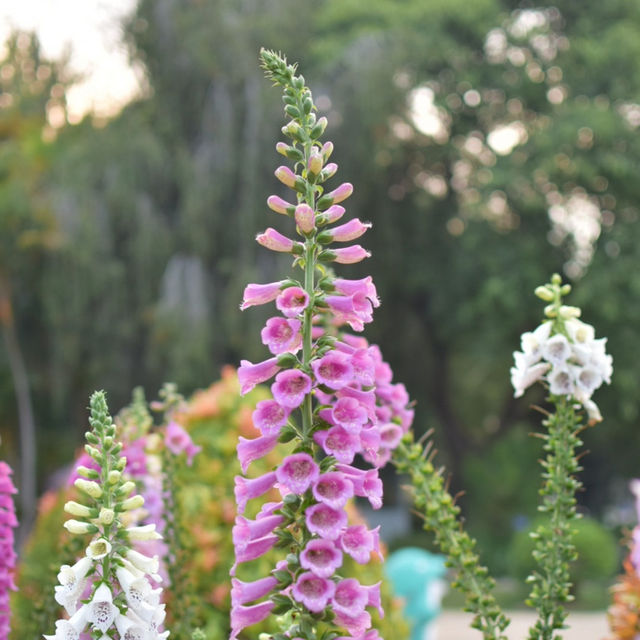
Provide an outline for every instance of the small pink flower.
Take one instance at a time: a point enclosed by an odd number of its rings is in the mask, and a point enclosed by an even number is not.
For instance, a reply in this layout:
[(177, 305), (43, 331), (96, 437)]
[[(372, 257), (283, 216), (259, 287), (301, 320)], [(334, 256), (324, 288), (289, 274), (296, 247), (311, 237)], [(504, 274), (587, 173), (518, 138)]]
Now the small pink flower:
[(267, 200), (268, 207), (275, 212), (282, 214), (286, 214), (290, 211), (294, 210), (295, 206), (276, 195), (271, 195)]
[(334, 426), (327, 430), (323, 431), (318, 431), (313, 435), (314, 439), (323, 449), (327, 455), (332, 455), (340, 462), (350, 464), (361, 448), (361, 441), (358, 435), (350, 433), (339, 426)]
[(184, 451), (187, 455), (187, 464), (191, 466), (194, 455), (201, 451), (201, 447), (194, 444), (189, 434), (184, 428), (174, 421), (170, 421), (166, 428), (165, 437), (165, 442), (167, 447), (174, 455), (178, 455)]
[(371, 303), (363, 293), (358, 292), (351, 295), (352, 296), (332, 295), (326, 296), (324, 300), (333, 313), (337, 324), (349, 323), (353, 330), (362, 331), (365, 323), (371, 322), (373, 318), (373, 307)]
[(331, 250), (334, 256), (332, 261), (342, 264), (354, 264), (360, 262), (366, 258), (370, 258), (371, 253), (367, 251), (360, 245), (350, 245), (352, 246)]
[(323, 503), (319, 503), (308, 508), (305, 513), (307, 529), (324, 539), (331, 540), (337, 539), (340, 535), (347, 523), (347, 516), (343, 509), (335, 509)]
[(295, 208), (295, 219), (297, 225), (303, 233), (310, 233), (315, 227), (315, 214), (312, 208), (308, 204), (302, 203)]
[(332, 601), (333, 606), (336, 611), (352, 616), (356, 616), (364, 610), (368, 600), (368, 596), (367, 592), (355, 578), (342, 579), (337, 585)]
[(310, 392), (312, 384), (310, 377), (303, 372), (297, 369), (291, 369), (280, 372), (276, 377), (275, 382), (271, 385), (271, 390), (276, 401), (281, 405), (290, 409), (294, 409), (301, 405), (306, 394)]
[(257, 403), (256, 408), (252, 415), (253, 424), (259, 429), (264, 436), (276, 436), (280, 433), (280, 428), (286, 424), (290, 410), (280, 405), (274, 400), (264, 400)]
[(352, 184), (348, 183), (344, 183), (326, 195), (332, 199), (332, 204), (337, 204), (347, 199), (353, 192), (353, 188)]
[(285, 486), (294, 493), (299, 494), (303, 494), (319, 476), (319, 468), (311, 456), (305, 453), (296, 453), (286, 457), (276, 471), (276, 476), (280, 484)]
[(265, 474), (254, 479), (250, 479), (240, 476), (235, 476), (235, 486), (234, 491), (239, 513), (243, 513), (246, 507), (247, 502), (251, 499), (262, 496), (275, 486), (276, 480), (276, 473), (272, 471)]
[(399, 444), (402, 438), (404, 432), (400, 425), (393, 423), (387, 423), (380, 426), (379, 428), (381, 441), (382, 446), (389, 449), (395, 449)]
[(336, 242), (346, 242), (354, 240), (361, 236), (372, 226), (371, 223), (362, 223), (359, 219), (355, 218), (347, 222), (328, 231), (332, 240)]
[(315, 539), (308, 542), (305, 548), (300, 555), (300, 564), (302, 568), (310, 570), (317, 576), (328, 578), (342, 565), (342, 553), (331, 540)]
[(239, 632), (245, 628), (258, 623), (266, 619), (275, 605), (270, 600), (250, 606), (245, 606), (239, 605), (231, 609), (231, 634), (228, 640), (236, 640)]
[(332, 581), (309, 572), (305, 572), (299, 576), (291, 591), (293, 597), (299, 602), (305, 605), (308, 610), (313, 612), (318, 613), (324, 610), (335, 591), (335, 585)]
[(278, 540), (277, 534), (268, 534), (263, 537), (252, 540), (245, 544), (235, 548), (235, 562), (230, 571), (230, 575), (234, 576), (238, 564), (241, 564), (261, 557), (273, 548)]
[(356, 294), (362, 294), (369, 299), (374, 307), (380, 307), (380, 302), (377, 296), (377, 290), (370, 275), (364, 278), (357, 280), (342, 279), (338, 278), (333, 281), (333, 284), (337, 292), (343, 294), (341, 295), (350, 296)]
[(232, 577), (231, 602), (233, 608), (257, 600), (267, 595), (278, 583), (277, 578), (270, 576), (251, 582), (244, 582)]
[(369, 606), (377, 609), (379, 614), (380, 618), (384, 618), (384, 610), (382, 606), (381, 599), (381, 594), (380, 590), (381, 582), (379, 582), (373, 585), (363, 586), (362, 588), (366, 591), (367, 595), (367, 606)]
[(263, 233), (256, 236), (256, 240), (261, 246), (277, 252), (291, 253), (295, 242), (281, 234), (273, 228), (267, 228)]
[(276, 282), (263, 284), (250, 284), (245, 288), (243, 296), (243, 301), (240, 307), (243, 310), (252, 306), (264, 304), (275, 300), (280, 293), (282, 287), (285, 281), (280, 281)]
[(267, 380), (275, 375), (281, 368), (278, 364), (276, 357), (254, 364), (246, 360), (241, 360), (241, 365), (237, 372), (238, 377), (241, 387), (241, 394), (243, 395), (251, 391), (257, 385)]
[(303, 312), (307, 307), (309, 303), (309, 295), (302, 288), (294, 286), (295, 287), (289, 287), (283, 290), (276, 300), (276, 307), (287, 317), (292, 318), (297, 316)]
[(243, 437), (239, 437), (239, 442), (237, 446), (237, 453), (243, 473), (246, 473), (250, 463), (267, 455), (277, 444), (278, 435), (271, 435), (267, 436), (263, 436), (250, 440)]
[(285, 185), (291, 188), (294, 188), (297, 178), (296, 174), (288, 167), (284, 166), (281, 166), (276, 169), (274, 173), (277, 178)]
[(363, 525), (355, 525), (347, 528), (340, 537), (340, 544), (343, 551), (350, 555), (354, 560), (360, 564), (366, 564), (369, 560), (371, 552), (375, 551), (382, 560), (379, 544), (379, 527), (373, 530), (369, 530)]
[(353, 368), (350, 362), (350, 358), (336, 351), (333, 351), (320, 358), (312, 361), (311, 365), (318, 382), (327, 386), (332, 389), (337, 390), (349, 385), (353, 379)]
[(283, 522), (283, 516), (277, 515), (270, 515), (250, 520), (240, 515), (236, 516), (234, 527), (232, 529), (232, 538), (234, 546), (236, 550), (245, 548), (248, 543), (272, 533), (274, 529)]
[(367, 422), (369, 418), (367, 410), (354, 398), (347, 397), (337, 399), (331, 411), (331, 416), (334, 422), (339, 425), (347, 432), (357, 434)]
[(335, 621), (337, 625), (345, 628), (353, 636), (359, 639), (371, 626), (371, 617), (369, 613), (364, 610), (355, 615), (351, 615), (344, 612), (336, 610)]
[(349, 499), (354, 495), (353, 484), (339, 472), (328, 472), (319, 476), (313, 486), (313, 494), (316, 500), (336, 509), (340, 509), (344, 507)]
[(341, 473), (353, 483), (355, 495), (367, 498), (374, 509), (379, 509), (382, 505), (383, 485), (378, 473), (378, 469), (361, 470), (346, 464), (336, 464), (336, 470)]
[(266, 325), (262, 330), (261, 334), (262, 342), (268, 347), (272, 354), (277, 355), (284, 353), (295, 353), (301, 348), (302, 342), (302, 336), (300, 332), (301, 322), (295, 319), (287, 319), (280, 317), (275, 317), (267, 320)]

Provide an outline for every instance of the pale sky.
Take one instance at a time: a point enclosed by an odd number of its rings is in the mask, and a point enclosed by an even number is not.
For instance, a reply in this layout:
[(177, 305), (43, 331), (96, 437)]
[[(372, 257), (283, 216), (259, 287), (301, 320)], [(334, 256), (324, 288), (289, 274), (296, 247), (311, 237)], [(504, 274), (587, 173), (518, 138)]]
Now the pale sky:
[(137, 74), (129, 66), (125, 49), (122, 45), (118, 19), (133, 10), (137, 0), (0, 0), (0, 43), (4, 41), (12, 28), (36, 31), (45, 53), (50, 58), (59, 57), (68, 47), (71, 53), (71, 66), (73, 70), (82, 74), (86, 78), (68, 93), (69, 119), (76, 122), (82, 114), (91, 111), (100, 116), (113, 115), (141, 89)]

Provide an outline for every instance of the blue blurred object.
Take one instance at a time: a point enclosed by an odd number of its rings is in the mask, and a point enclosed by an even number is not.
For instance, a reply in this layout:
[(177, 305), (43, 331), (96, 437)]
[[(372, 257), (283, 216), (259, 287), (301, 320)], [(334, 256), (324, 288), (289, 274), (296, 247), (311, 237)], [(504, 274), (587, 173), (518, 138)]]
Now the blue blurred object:
[(405, 614), (412, 627), (411, 640), (427, 640), (433, 637), (433, 622), (441, 610), (441, 601), (446, 589), (445, 583), (442, 577), (446, 574), (445, 558), (420, 548), (408, 547), (399, 550), (391, 554), (385, 564), (386, 572), (393, 585), (395, 593), (406, 600)]

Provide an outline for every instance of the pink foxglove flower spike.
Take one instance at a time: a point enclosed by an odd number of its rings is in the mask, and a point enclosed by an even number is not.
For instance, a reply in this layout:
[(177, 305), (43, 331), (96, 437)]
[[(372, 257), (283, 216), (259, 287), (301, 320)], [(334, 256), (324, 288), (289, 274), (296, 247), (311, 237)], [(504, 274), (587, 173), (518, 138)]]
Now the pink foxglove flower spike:
[[(300, 281), (292, 278), (267, 285), (247, 285), (242, 308), (274, 301), (282, 316), (269, 319), (260, 336), (273, 357), (256, 364), (242, 360), (239, 377), (243, 395), (259, 383), (270, 382), (272, 398), (258, 403), (252, 419), (262, 435), (253, 440), (239, 439), (238, 456), (245, 475), (253, 461), (273, 450), (278, 440), (292, 447), (276, 469), (257, 478), (236, 477), (236, 498), (240, 515), (250, 502), (276, 489), (282, 497), (252, 520), (238, 515), (233, 531), (237, 565), (260, 557), (275, 546), (288, 554), (271, 572), (250, 583), (233, 581), (230, 640), (234, 640), (243, 629), (275, 614), (283, 621), (280, 638), (314, 640), (321, 635), (374, 639), (380, 637), (372, 628), (372, 610), (382, 615), (378, 585), (363, 585), (353, 578), (336, 575), (345, 554), (367, 564), (373, 554), (381, 557), (378, 530), (350, 524), (345, 508), (349, 499), (356, 495), (368, 498), (375, 509), (382, 505), (382, 484), (377, 473), (402, 435), (410, 428), (412, 413), (404, 386), (392, 384), (392, 374), (376, 347), (359, 337), (338, 333), (343, 325), (362, 332), (379, 303), (371, 277), (354, 280), (333, 277), (325, 263), (355, 264), (371, 254), (358, 244), (332, 248), (331, 242), (347, 243), (362, 236), (371, 225), (355, 219), (331, 228), (346, 212), (341, 204), (352, 194), (353, 186), (346, 182), (327, 192), (323, 184), (337, 172), (337, 165), (327, 162), (334, 144), (318, 140), (327, 126), (326, 118), (316, 119), (312, 97), (301, 76), (281, 57), (264, 49), (260, 55), (268, 76), (284, 89), (285, 111), (292, 120), (282, 129), (291, 141), (278, 143), (277, 150), (294, 163), (293, 167), (281, 166), (274, 173), (281, 183), (294, 191), (287, 197), (269, 196), (268, 207), (292, 219), (290, 235), (298, 233), (295, 240), (269, 228), (256, 239), (266, 249), (294, 254), (294, 265), (302, 269)], [(351, 465), (359, 455), (374, 467), (364, 470)]]
[(0, 594), (0, 640), (7, 640), (10, 628), (9, 592), (16, 589), (14, 582), (14, 575), (16, 564), (16, 554), (14, 548), (14, 529), (19, 525), (15, 513), (15, 506), (13, 496), (17, 491), (11, 478), (13, 471), (7, 463), (0, 461)]

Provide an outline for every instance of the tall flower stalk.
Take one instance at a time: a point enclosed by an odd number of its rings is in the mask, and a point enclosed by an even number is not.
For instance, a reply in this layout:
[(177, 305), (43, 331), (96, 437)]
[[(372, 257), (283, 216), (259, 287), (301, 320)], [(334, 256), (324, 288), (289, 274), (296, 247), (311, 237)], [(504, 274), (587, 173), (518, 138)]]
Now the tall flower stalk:
[(70, 501), (65, 504), (65, 510), (74, 517), (63, 524), (72, 535), (92, 536), (84, 555), (73, 566), (63, 565), (58, 575), (59, 585), (55, 587), (55, 600), (66, 609), (69, 618), (57, 620), (55, 634), (43, 636), (49, 640), (78, 640), (83, 632), (90, 632), (92, 638), (101, 639), (136, 640), (140, 638), (161, 640), (168, 637), (169, 631), (161, 631), (165, 615), (164, 605), (160, 603), (162, 588), (152, 588), (150, 580), (156, 583), (160, 582), (158, 557), (147, 557), (133, 548), (135, 541), (159, 538), (154, 525), (127, 526), (130, 513), (145, 504), (142, 496), (134, 494), (135, 484), (122, 478), (128, 460), (121, 455), (122, 445), (116, 441), (116, 428), (109, 414), (104, 393), (96, 391), (91, 398), (90, 430), (86, 434), (87, 444), (85, 448), (97, 468), (78, 467), (76, 471), (80, 476), (74, 483), (83, 498), (82, 502)]
[(571, 601), (570, 564), (577, 556), (573, 540), (573, 523), (579, 516), (576, 511), (576, 493), (582, 486), (576, 475), (581, 469), (576, 452), (582, 444), (578, 434), (584, 427), (581, 412), (586, 411), (588, 424), (595, 424), (602, 419), (598, 407), (591, 398), (594, 391), (604, 382), (610, 383), (613, 359), (605, 351), (606, 338), (596, 339), (593, 327), (579, 320), (581, 309), (563, 304), (563, 299), (570, 291), (570, 285), (564, 284), (556, 273), (549, 284), (536, 289), (536, 295), (547, 303), (544, 322), (535, 330), (524, 334), (521, 343), (522, 351), (514, 353), (515, 365), (511, 372), (516, 397), (522, 395), (527, 387), (539, 380), (549, 389), (548, 401), (555, 407), (543, 423), (548, 432), (542, 435), (546, 457), (542, 462), (544, 483), (540, 491), (542, 501), (539, 510), (547, 515), (547, 522), (539, 526), (533, 535), (535, 546), (533, 554), (539, 568), (528, 578), (532, 588), (527, 604), (536, 608), (539, 618), (529, 632), (529, 640), (550, 640), (556, 636), (555, 631), (562, 629), (567, 615), (565, 604)]
[(15, 590), (14, 575), (16, 564), (16, 555), (14, 547), (14, 529), (19, 525), (16, 516), (13, 495), (17, 493), (11, 477), (13, 472), (10, 466), (5, 461), (0, 461), (0, 640), (7, 640), (10, 629), (10, 609), (9, 596), (11, 590)]
[[(368, 498), (374, 509), (382, 505), (382, 484), (377, 473), (412, 422), (413, 413), (404, 386), (391, 384), (392, 374), (376, 347), (361, 338), (337, 332), (343, 324), (361, 332), (379, 301), (371, 278), (348, 280), (334, 277), (328, 264), (355, 264), (370, 255), (361, 245), (341, 246), (362, 236), (370, 225), (357, 219), (335, 226), (346, 211), (340, 204), (352, 194), (352, 184), (343, 183), (329, 191), (323, 186), (338, 170), (329, 160), (334, 144), (320, 141), (328, 121), (316, 117), (312, 96), (301, 75), (278, 54), (263, 50), (260, 57), (267, 76), (283, 89), (286, 115), (291, 119), (281, 131), (289, 139), (275, 146), (294, 166), (278, 166), (274, 175), (294, 193), (288, 201), (275, 194), (267, 199), (269, 209), (294, 221), (297, 235), (295, 241), (270, 227), (256, 237), (259, 244), (271, 250), (291, 254), (302, 277), (246, 286), (241, 309), (273, 302), (282, 315), (269, 318), (260, 336), (273, 356), (257, 364), (242, 361), (238, 374), (243, 394), (274, 377), (271, 399), (259, 402), (252, 419), (262, 435), (254, 440), (240, 439), (237, 452), (245, 475), (253, 461), (272, 451), (278, 443), (290, 443), (290, 452), (274, 470), (255, 478), (236, 476), (235, 485), (238, 514), (232, 534), (237, 558), (231, 574), (242, 564), (257, 558), (276, 546), (287, 553), (270, 574), (250, 582), (232, 579), (231, 640), (244, 628), (277, 614), (282, 631), (274, 639), (296, 638), (310, 640), (353, 637), (364, 640), (380, 638), (372, 627), (371, 609), (383, 614), (380, 604), (380, 584), (364, 585), (339, 573), (344, 553), (364, 564), (380, 552), (378, 530), (349, 524), (344, 505), (354, 495)], [(263, 505), (253, 520), (243, 515), (250, 501), (264, 496), (276, 488), (280, 498)], [(366, 471), (351, 465), (358, 453), (374, 465)]]

